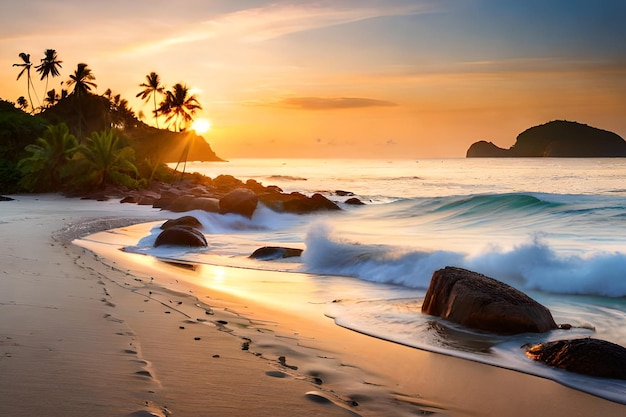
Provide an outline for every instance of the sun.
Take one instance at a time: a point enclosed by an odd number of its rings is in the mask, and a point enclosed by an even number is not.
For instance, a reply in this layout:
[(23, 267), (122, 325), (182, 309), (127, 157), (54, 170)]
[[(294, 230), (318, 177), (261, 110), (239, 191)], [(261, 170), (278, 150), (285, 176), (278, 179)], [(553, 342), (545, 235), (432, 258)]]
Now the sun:
[(212, 126), (211, 121), (205, 118), (200, 118), (196, 120), (192, 124), (191, 128), (199, 135), (205, 133), (211, 129)]

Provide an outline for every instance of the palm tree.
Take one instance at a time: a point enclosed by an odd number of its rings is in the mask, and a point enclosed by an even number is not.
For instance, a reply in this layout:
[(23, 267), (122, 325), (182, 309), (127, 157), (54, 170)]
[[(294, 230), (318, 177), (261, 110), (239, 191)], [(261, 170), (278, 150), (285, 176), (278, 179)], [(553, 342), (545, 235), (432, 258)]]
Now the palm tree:
[(133, 187), (137, 187), (137, 181), (130, 176), (129, 173), (137, 175), (137, 169), (132, 162), (134, 158), (134, 150), (128, 146), (123, 147), (119, 136), (113, 129), (108, 131), (94, 132), (86, 140), (86, 146), (80, 146), (80, 153), (84, 158), (87, 163), (89, 176), (88, 180), (93, 184), (100, 187), (104, 187), (107, 183), (123, 185)]
[(70, 86), (74, 85), (74, 89), (72, 94), (76, 94), (78, 97), (91, 91), (92, 87), (96, 88), (98, 86), (93, 81), (95, 77), (90, 69), (87, 64), (83, 63), (79, 63), (76, 70), (74, 74), (70, 75), (70, 79), (67, 81), (67, 85)]
[[(18, 81), (25, 72), (27, 75), (27, 89), (29, 100), (31, 104), (33, 103), (30, 91), (31, 86), (33, 85), (30, 70), (32, 66), (32, 62), (30, 60), (30, 54), (27, 54), (23, 52), (18, 55), (23, 61), (20, 63), (13, 64), (13, 66), (21, 67), (22, 68), (20, 72), (17, 77)], [(33, 108), (34, 111), (34, 105)], [(34, 86), (33, 89), (34, 91)], [(35, 94), (36, 96), (36, 91)]]
[(40, 65), (36, 66), (37, 72), (41, 74), (40, 80), (46, 79), (45, 91), (48, 91), (48, 84), (49, 76), (56, 77), (60, 75), (59, 68), (61, 68), (62, 61), (58, 60), (57, 54), (56, 50), (52, 49), (47, 49), (44, 54), (46, 55), (41, 60)]
[(154, 115), (157, 128), (159, 128), (158, 119), (158, 114), (156, 98), (157, 93), (163, 95), (165, 87), (161, 84), (159, 75), (154, 72), (152, 72), (146, 76), (146, 81), (138, 86), (145, 88), (135, 96), (147, 102), (150, 98), (151, 95), (153, 100), (154, 106)]
[(82, 126), (83, 120), (81, 102), (81, 97), (91, 91), (92, 87), (98, 87), (93, 81), (95, 77), (86, 63), (79, 63), (74, 74), (70, 75), (70, 79), (67, 80), (67, 84), (70, 88), (74, 84), (74, 89), (72, 93), (77, 99), (78, 107), (78, 136), (82, 141)]
[[(165, 98), (158, 110), (166, 116), (166, 122), (170, 122), (174, 118), (174, 126), (179, 132), (185, 130), (192, 120), (197, 110), (201, 110), (202, 108), (195, 95), (189, 95), (189, 90), (187, 86), (179, 83), (176, 83), (172, 90), (167, 91)], [(184, 163), (181, 178), (185, 171), (186, 167), (187, 158), (191, 145), (191, 137), (188, 138), (182, 154), (175, 168), (176, 171), (182, 160)]]
[(24, 175), (20, 183), (24, 187), (30, 191), (58, 191), (61, 187), (64, 176), (64, 170), (74, 154), (78, 149), (78, 144), (77, 140), (69, 131), (68, 125), (62, 124), (56, 125), (49, 125), (43, 133), (43, 137), (38, 138), (34, 144), (27, 145), (25, 150), (31, 153), (32, 155), (19, 161), (18, 167)]
[(174, 126), (175, 130), (182, 131), (193, 121), (193, 117), (197, 110), (203, 110), (195, 95), (189, 95), (189, 88), (185, 85), (178, 83), (171, 90), (167, 91), (165, 98), (157, 110), (166, 116), (166, 122), (170, 122), (174, 118)]
[(21, 110), (25, 111), (29, 104), (25, 97), (23, 96), (18, 97), (18, 98), (16, 103)]
[(47, 103), (48, 108), (53, 106), (60, 100), (60, 96), (57, 94), (55, 89), (52, 89), (48, 91), (44, 100), (44, 103)]

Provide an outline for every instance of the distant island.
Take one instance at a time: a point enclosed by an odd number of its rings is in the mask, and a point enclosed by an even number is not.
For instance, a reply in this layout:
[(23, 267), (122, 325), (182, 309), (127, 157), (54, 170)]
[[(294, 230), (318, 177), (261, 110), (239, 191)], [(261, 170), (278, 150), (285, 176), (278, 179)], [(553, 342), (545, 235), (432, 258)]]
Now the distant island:
[(507, 149), (500, 148), (491, 142), (479, 141), (472, 144), (467, 151), (466, 158), (479, 157), (609, 157), (626, 157), (626, 141), (615, 133), (572, 121), (557, 120), (541, 125), (532, 127), (518, 135), (516, 142), (511, 148)]

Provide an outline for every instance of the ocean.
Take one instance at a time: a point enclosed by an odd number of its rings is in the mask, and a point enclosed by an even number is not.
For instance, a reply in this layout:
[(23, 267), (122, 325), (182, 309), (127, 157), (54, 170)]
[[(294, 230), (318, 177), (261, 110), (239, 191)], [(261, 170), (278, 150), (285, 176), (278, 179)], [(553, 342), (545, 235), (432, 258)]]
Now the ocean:
[[(186, 169), (213, 177), (224, 174), (278, 186), (286, 192), (320, 193), (337, 202), (343, 210), (302, 215), (278, 213), (260, 205), (252, 218), (203, 212), (191, 212), (202, 222), (208, 249), (152, 248), (159, 226), (127, 251), (154, 256), (163, 260), (259, 270), (279, 281), (293, 275), (307, 277), (307, 293), (295, 295), (285, 302), (325, 304), (325, 314), (338, 325), (396, 343), (541, 376), (584, 391), (626, 404), (626, 382), (579, 376), (531, 362), (520, 348), (523, 344), (578, 337), (595, 337), (626, 346), (626, 159), (578, 159), (530, 158), (526, 159), (329, 160), (306, 159), (244, 159), (221, 163), (188, 163)], [(472, 331), (420, 314), (421, 303), (433, 272), (448, 265), (474, 270), (514, 286), (550, 308), (556, 322), (572, 324), (573, 330), (558, 330), (541, 335), (498, 336)], [(251, 260), (248, 256), (262, 246), (284, 246), (304, 249), (302, 257), (270, 261)], [(365, 205), (347, 205), (345, 199), (357, 196)]]

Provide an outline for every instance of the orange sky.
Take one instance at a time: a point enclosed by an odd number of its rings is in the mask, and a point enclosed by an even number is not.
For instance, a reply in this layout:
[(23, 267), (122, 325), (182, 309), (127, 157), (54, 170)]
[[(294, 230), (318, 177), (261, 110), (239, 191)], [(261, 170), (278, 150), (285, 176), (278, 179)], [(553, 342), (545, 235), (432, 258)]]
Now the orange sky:
[[(525, 128), (557, 119), (573, 120), (626, 135), (626, 2), (615, 0), (596, 2), (571, 0), (566, 11), (558, 1), (444, 0), (235, 1), (180, 0), (176, 2), (111, 0), (104, 6), (71, 0), (43, 2), (24, 0), (4, 5), (0, 23), (0, 98), (12, 101), (27, 93), (25, 79), (16, 80), (20, 52), (28, 52), (36, 65), (47, 48), (56, 49), (63, 64), (61, 77), (50, 81), (49, 88), (59, 89), (79, 62), (87, 63), (95, 75), (99, 95), (109, 88), (130, 101), (132, 109), (150, 114), (150, 108), (134, 98), (147, 73), (155, 70), (168, 87), (180, 81), (192, 88), (204, 108), (199, 116), (211, 119), (214, 128), (204, 136), (220, 156), (229, 159), (241, 157), (367, 157), (400, 158), (463, 157), (471, 142), (484, 139), (508, 148)], [(35, 77), (36, 92), (41, 99), (45, 85)]]

